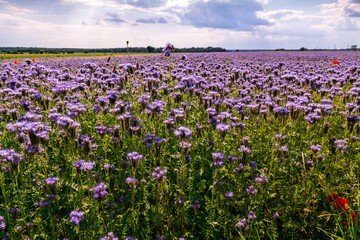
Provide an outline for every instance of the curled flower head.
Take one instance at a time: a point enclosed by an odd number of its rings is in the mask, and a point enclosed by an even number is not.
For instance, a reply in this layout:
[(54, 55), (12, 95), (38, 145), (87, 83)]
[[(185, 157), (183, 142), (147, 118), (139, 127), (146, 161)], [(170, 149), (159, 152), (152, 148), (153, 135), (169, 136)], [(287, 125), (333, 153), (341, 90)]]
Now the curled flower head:
[(234, 193), (230, 191), (230, 192), (225, 193), (225, 197), (228, 198), (232, 198), (234, 195)]
[(101, 182), (100, 184), (95, 186), (91, 189), (90, 188), (90, 192), (94, 193), (93, 194), (93, 197), (98, 200), (100, 200), (105, 199), (108, 194), (109, 193), (105, 190), (107, 187), (107, 185), (105, 183)]
[(164, 175), (167, 173), (167, 169), (165, 169), (161, 170), (160, 167), (156, 167), (154, 172), (152, 172), (152, 177), (160, 181), (163, 179), (164, 179), (168, 178)]
[(137, 185), (138, 181), (136, 178), (131, 177), (127, 177), (126, 179), (126, 183), (130, 185), (128, 186), (132, 186), (130, 187)]
[(113, 234), (113, 232), (109, 232), (107, 235), (99, 239), (100, 240), (118, 240), (118, 238), (114, 236), (116, 235)]
[(72, 211), (70, 214), (70, 221), (68, 222), (75, 224), (75, 225), (79, 225), (80, 222), (83, 218), (84, 212), (80, 211), (79, 212), (77, 211)]
[(192, 133), (192, 132), (189, 128), (181, 126), (181, 128), (180, 126), (177, 130), (176, 129), (174, 133), (176, 137), (180, 138), (178, 139), (190, 138), (190, 137)]
[(174, 50), (175, 50), (175, 48), (173, 44), (169, 43), (167, 43), (163, 49), (163, 51), (165, 54), (165, 56), (167, 51), (170, 52)]
[(236, 225), (238, 227), (246, 228), (245, 227), (247, 226), (247, 222), (246, 218), (244, 218), (240, 220)]
[(44, 180), (47, 185), (51, 186), (55, 186), (59, 180), (59, 178), (57, 177), (51, 177), (49, 178), (48, 178)]
[(255, 219), (256, 217), (255, 213), (254, 213), (251, 211), (249, 211), (248, 218), (251, 219)]

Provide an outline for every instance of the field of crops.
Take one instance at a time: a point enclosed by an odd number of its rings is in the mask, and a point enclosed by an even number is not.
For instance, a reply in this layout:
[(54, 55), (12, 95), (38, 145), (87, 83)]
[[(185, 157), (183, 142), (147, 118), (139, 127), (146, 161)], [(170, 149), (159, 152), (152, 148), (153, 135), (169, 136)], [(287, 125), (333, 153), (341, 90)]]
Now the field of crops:
[(360, 147), (359, 143), (360, 79), (360, 52), (260, 52), (238, 53), (174, 54), (165, 51), (165, 55), (84, 59), (80, 58), (41, 61), (7, 62), (0, 64), (0, 237), (6, 239), (188, 239), (359, 239), (360, 227), (357, 221), (360, 207)]

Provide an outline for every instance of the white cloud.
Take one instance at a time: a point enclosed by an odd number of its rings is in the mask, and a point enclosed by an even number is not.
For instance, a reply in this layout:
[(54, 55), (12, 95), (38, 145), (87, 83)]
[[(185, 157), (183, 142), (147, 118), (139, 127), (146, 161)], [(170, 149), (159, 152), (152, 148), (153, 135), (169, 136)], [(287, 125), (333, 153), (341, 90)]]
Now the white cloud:
[(23, 15), (31, 13), (35, 13), (36, 11), (24, 8), (18, 7), (17, 5), (13, 4), (10, 3), (2, 0), (0, 0), (0, 6), (2, 5), (3, 8), (7, 10), (5, 11), (14, 15)]

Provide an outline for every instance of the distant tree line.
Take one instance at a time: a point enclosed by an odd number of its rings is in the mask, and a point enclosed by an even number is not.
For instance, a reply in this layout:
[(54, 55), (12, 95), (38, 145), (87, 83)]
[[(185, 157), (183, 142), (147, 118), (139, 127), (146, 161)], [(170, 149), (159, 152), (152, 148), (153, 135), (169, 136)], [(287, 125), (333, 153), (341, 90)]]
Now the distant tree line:
[[(0, 47), (0, 53), (17, 54), (23, 54), (27, 53), (34, 54), (42, 54), (47, 53), (52, 54), (71, 53), (69, 54), (76, 53), (126, 53), (129, 49), (129, 52), (134, 53), (161, 53), (163, 49), (161, 48), (157, 48), (150, 46), (145, 47), (132, 47), (128, 49), (126, 48), (106, 48), (96, 49), (74, 48), (53, 48), (21, 47)], [(178, 48), (173, 52), (226, 52), (227, 50), (223, 48), (219, 47), (193, 47), (191, 48)]]
[(360, 49), (360, 48), (357, 47), (357, 45), (351, 45), (351, 47), (350, 48), (342, 49), (308, 49), (304, 47), (302, 47), (299, 49), (298, 50), (294, 49), (287, 49), (281, 48), (274, 50), (277, 51), (351, 51), (349, 50), (354, 51), (359, 51)]

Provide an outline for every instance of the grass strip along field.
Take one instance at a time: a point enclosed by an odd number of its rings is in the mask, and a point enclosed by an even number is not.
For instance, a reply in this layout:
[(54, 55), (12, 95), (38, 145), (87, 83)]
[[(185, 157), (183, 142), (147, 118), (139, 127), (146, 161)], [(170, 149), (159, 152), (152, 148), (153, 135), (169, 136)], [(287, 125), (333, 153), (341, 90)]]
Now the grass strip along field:
[(359, 239), (360, 227), (358, 221), (360, 205), (359, 168), (360, 52), (268, 52), (244, 53), (170, 54), (170, 45), (164, 55), (130, 57), (51, 59), (44, 61), (7, 62), (0, 65), (0, 156), (1, 162), (0, 181), (0, 237), (7, 239), (328, 239)]

